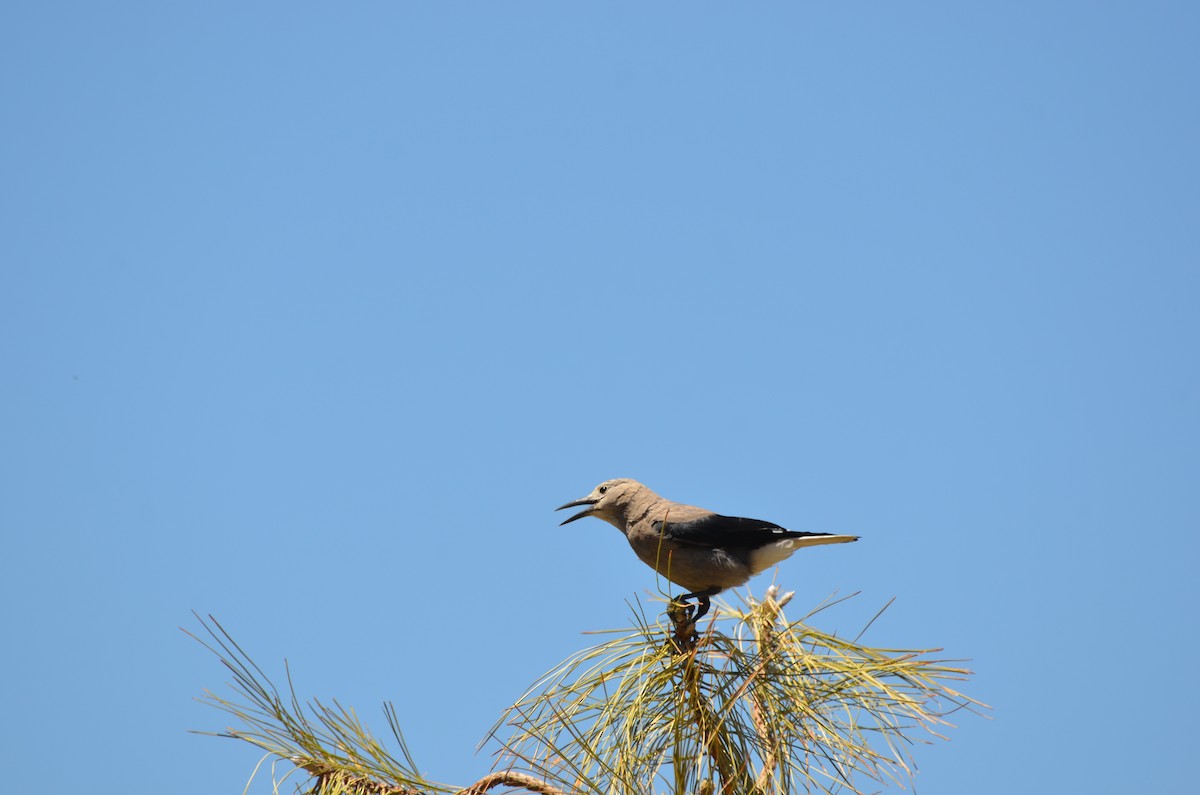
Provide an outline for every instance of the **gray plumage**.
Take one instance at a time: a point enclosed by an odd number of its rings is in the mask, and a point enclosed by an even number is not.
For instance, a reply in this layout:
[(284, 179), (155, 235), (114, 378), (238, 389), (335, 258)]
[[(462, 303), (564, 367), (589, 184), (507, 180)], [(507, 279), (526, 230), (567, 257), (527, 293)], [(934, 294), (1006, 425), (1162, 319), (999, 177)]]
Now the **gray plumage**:
[(857, 541), (858, 536), (792, 531), (766, 521), (720, 515), (708, 510), (666, 500), (638, 481), (622, 478), (603, 482), (586, 497), (563, 505), (558, 510), (584, 505), (588, 507), (564, 521), (562, 525), (590, 515), (605, 520), (622, 532), (639, 558), (669, 580), (689, 590), (680, 599), (696, 598), (698, 603), (697, 619), (709, 610), (709, 598), (726, 589), (744, 584), (754, 575), (785, 559), (801, 547)]

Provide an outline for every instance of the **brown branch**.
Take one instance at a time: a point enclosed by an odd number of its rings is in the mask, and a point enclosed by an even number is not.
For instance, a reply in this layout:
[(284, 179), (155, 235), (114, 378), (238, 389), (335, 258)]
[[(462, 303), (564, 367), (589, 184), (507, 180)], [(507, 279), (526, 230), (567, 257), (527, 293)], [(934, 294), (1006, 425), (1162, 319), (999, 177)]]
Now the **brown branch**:
[(553, 786), (546, 782), (529, 775), (516, 772), (503, 771), (487, 775), (467, 788), (460, 791), (457, 795), (480, 795), (494, 787), (499, 786), (519, 787), (539, 795), (567, 795), (569, 794)]
[(752, 622), (752, 629), (756, 637), (759, 661), (754, 670), (748, 675), (746, 683), (749, 687), (751, 715), (763, 752), (763, 765), (755, 784), (757, 791), (765, 792), (774, 775), (779, 762), (778, 758), (779, 742), (774, 728), (768, 720), (769, 707), (755, 682), (766, 673), (768, 662), (775, 654), (777, 637), (775, 629), (775, 622), (783, 605), (792, 597), (788, 594), (778, 601), (775, 597), (779, 588), (773, 584), (767, 591), (763, 602), (759, 603)]
[[(702, 666), (697, 656), (701, 638), (696, 632), (691, 607), (672, 601), (668, 606), (667, 615), (676, 628), (669, 641), (676, 655), (688, 655), (681, 661), (680, 684), (687, 695), (694, 725), (699, 733), (699, 739), (705, 751), (717, 769), (722, 795), (731, 795), (747, 783), (738, 774), (744, 772), (737, 763), (737, 755), (722, 719), (702, 689)], [(713, 792), (711, 781), (703, 781), (701, 791)]]
[(332, 791), (340, 791), (373, 795), (426, 795), (418, 790), (407, 787), (394, 785), (373, 779), (354, 776), (342, 770), (324, 765), (314, 760), (304, 762), (294, 759), (292, 761), (299, 767), (312, 775), (315, 780), (311, 793), (320, 793)]
[[(345, 791), (375, 795), (427, 795), (418, 790), (407, 787), (388, 784), (377, 780), (353, 776), (345, 771), (329, 767), (316, 761), (301, 762), (293, 760), (301, 768), (312, 775), (315, 780), (311, 793), (321, 793), (331, 791)], [(544, 781), (523, 773), (506, 771), (489, 774), (465, 789), (459, 791), (456, 795), (480, 795), (497, 786), (519, 787), (538, 795), (571, 795)]]
[(666, 614), (674, 627), (674, 633), (668, 636), (671, 649), (674, 654), (684, 654), (694, 652), (700, 637), (696, 631), (696, 622), (691, 619), (693, 608), (685, 603), (672, 601), (668, 604)]

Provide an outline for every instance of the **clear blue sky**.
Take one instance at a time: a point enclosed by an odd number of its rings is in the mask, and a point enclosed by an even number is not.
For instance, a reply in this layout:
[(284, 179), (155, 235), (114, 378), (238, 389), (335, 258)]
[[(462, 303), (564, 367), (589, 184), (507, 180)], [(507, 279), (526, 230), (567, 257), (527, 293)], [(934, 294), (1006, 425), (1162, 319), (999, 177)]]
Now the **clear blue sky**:
[(500, 712), (538, 675), (591, 639), (581, 631), (627, 625), (626, 599), (653, 593), (655, 581), (612, 528), (594, 520), (560, 528), (552, 509), (611, 477), (634, 476), (673, 499), (809, 530), (859, 533), (862, 543), (797, 554), (777, 574), (805, 608), (836, 592), (863, 595), (822, 617), (822, 628), (853, 634), (888, 598), (897, 600), (867, 637), (881, 644), (943, 647), (979, 672), (968, 692), (995, 706), (994, 721), (964, 716), (950, 743), (917, 749), (919, 793), (1191, 791), (1198, 697), (1188, 665), (1200, 652), (1196, 629), (1200, 462), (1200, 14), (1193, 3), (327, 3), (5, 3), (0, 9), (0, 482), (5, 778), (9, 791), (85, 786), (98, 792), (239, 793), (258, 755), (246, 745), (186, 734), (225, 726), (225, 716), (192, 701), (205, 687), (224, 693), (225, 671), (178, 627), (198, 628), (189, 611), (215, 614), (269, 673), (288, 660), (302, 696), (341, 700), (386, 734), (379, 703), (394, 700), (418, 762), (433, 778), (467, 784), (490, 765), (474, 748)]

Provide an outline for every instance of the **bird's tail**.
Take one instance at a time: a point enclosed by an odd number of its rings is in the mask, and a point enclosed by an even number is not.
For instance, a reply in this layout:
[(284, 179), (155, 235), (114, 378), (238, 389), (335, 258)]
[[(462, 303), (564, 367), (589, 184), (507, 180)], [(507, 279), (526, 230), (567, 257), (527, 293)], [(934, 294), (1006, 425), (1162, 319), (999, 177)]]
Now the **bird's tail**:
[(786, 539), (792, 543), (793, 548), (805, 547), (830, 544), (836, 544), (852, 542), (859, 540), (859, 536), (838, 534), (818, 533), (801, 533)]

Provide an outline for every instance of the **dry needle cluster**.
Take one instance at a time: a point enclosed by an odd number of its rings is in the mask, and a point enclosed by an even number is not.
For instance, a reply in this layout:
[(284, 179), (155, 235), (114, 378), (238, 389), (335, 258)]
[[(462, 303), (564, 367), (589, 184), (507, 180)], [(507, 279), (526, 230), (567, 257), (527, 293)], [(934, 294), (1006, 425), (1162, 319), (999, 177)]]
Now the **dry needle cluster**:
[(409, 755), (391, 705), (384, 710), (400, 751), (399, 757), (387, 752), (350, 711), (337, 704), (299, 703), (289, 683), (286, 700), (213, 619), (203, 625), (217, 645), (209, 646), (232, 672), (239, 703), (207, 693), (204, 700), (240, 719), (244, 727), (222, 733), (254, 744), (307, 776), (306, 790), (323, 795), (413, 795), (417, 793), (481, 793), (494, 788), (547, 794), (646, 795), (650, 793), (866, 793), (912, 778), (912, 745), (938, 737), (952, 711), (985, 707), (948, 686), (969, 676), (969, 670), (931, 656), (937, 652), (876, 649), (819, 631), (802, 621), (787, 622), (782, 609), (791, 597), (771, 588), (761, 601), (749, 599), (740, 607), (725, 606), (695, 633), (677, 609), (652, 622), (637, 608), (635, 626), (576, 654), (537, 681), (501, 718), (489, 735), (499, 744), (495, 772), (465, 789), (425, 780)]

